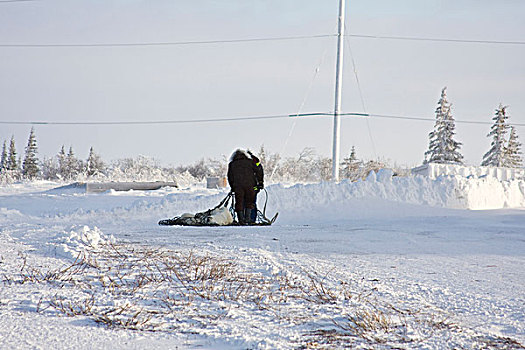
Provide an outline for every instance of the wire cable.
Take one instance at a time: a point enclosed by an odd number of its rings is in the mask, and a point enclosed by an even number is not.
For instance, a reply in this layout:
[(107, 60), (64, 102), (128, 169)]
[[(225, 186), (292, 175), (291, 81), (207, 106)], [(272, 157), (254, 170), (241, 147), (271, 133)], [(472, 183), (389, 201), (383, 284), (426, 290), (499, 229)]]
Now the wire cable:
[(487, 40), (459, 39), (449, 38), (440, 38), (418, 37), (390, 36), (374, 35), (352, 34), (348, 34), (347, 36), (356, 38), (375, 39), (399, 40), (416, 41), (444, 42), (463, 43), (489, 44), (508, 45), (525, 45), (525, 41), (509, 41)]
[[(355, 77), (361, 102), (362, 107), (364, 112), (367, 113), (367, 110), (360, 82), (357, 71), (357, 68), (351, 46), (347, 36), (345, 34), (345, 41), (349, 51), (352, 64), (353, 68), (353, 72)], [(369, 120), (366, 120), (369, 138), (372, 146), (372, 150), (375, 158), (378, 158), (377, 154), (376, 149), (375, 143), (373, 138)], [(347, 28), (345, 24), (345, 29)]]
[[(333, 117), (333, 112), (316, 112), (312, 113), (270, 115), (262, 116), (253, 116), (221, 118), (174, 120), (140, 121), (74, 121), (70, 122), (50, 121), (0, 121), (0, 124), (27, 125), (105, 125), (155, 125), (178, 124), (187, 124), (210, 123), (238, 121), (246, 121), (263, 120), (297, 118), (299, 119), (321, 117)], [(350, 112), (348, 113), (340, 113), (339, 115), (345, 117), (377, 118), (419, 121), (435, 122), (435, 118), (379, 114)], [(457, 120), (452, 121), (459, 124), (493, 125), (493, 122)], [(510, 126), (525, 127), (525, 123), (509, 123)]]
[[(315, 70), (305, 94), (297, 112), (296, 117), (300, 116), (302, 112), (307, 100), (309, 96), (314, 83), (317, 77), (324, 62), (328, 49), (328, 47), (325, 49)], [(282, 148), (280, 154), (284, 154), (284, 150), (285, 151), (295, 129), (297, 122), (297, 118), (295, 118), (291, 126), (290, 130)], [(277, 161), (275, 165), (269, 178), (270, 182), (272, 180), (275, 173), (279, 167), (279, 161)]]
[(38, 0), (0, 0), (0, 4), (4, 3), (8, 3), (23, 2), (27, 2), (40, 1)]
[[(367, 113), (344, 113), (340, 116), (368, 117), (375, 118), (394, 119), (405, 120), (422, 121), (435, 122), (435, 118), (415, 117), (408, 116), (390, 115), (379, 114)], [(493, 122), (459, 120), (451, 121), (451, 123), (466, 124), (489, 125), (493, 125)], [(510, 123), (507, 125), (512, 126), (525, 127), (525, 123)]]
[(288, 114), (286, 115), (277, 115), (257, 116), (224, 118), (208, 119), (167, 120), (145, 121), (75, 121), (71, 122), (61, 121), (0, 121), (0, 124), (31, 125), (141, 125), (176, 124), (185, 124), (190, 123), (192, 124), (199, 123), (227, 122), (232, 121), (255, 120), (279, 119), (297, 116), (294, 114)]
[(159, 42), (146, 42), (124, 43), (78, 43), (60, 44), (56, 43), (44, 44), (10, 44), (6, 43), (0, 44), (0, 47), (5, 48), (52, 48), (85, 47), (130, 47), (153, 46), (171, 46), (194, 45), (219, 44), (240, 43), (254, 42), (277, 41), (299, 40), (320, 38), (335, 37), (335, 34), (322, 34), (320, 35), (288, 36), (278, 37), (253, 38), (239, 39), (214, 40), (192, 41)]
[[(140, 42), (118, 43), (51, 43), (45, 44), (1, 43), (0, 48), (52, 48), (113, 47), (140, 47), (198, 45), (219, 44), (276, 41), (299, 40), (321, 38), (336, 37), (338, 34), (321, 34), (317, 35), (292, 36), (274, 37), (214, 40), (190, 41), (158, 42)], [(493, 44), (501, 45), (525, 45), (525, 41), (510, 41), (488, 40), (459, 39), (451, 38), (408, 37), (357, 34), (345, 34), (346, 37), (369, 39), (404, 40), (409, 41), (447, 42), (458, 43)], [(39, 0), (2, 0), (0, 3), (17, 2), (38, 1)]]

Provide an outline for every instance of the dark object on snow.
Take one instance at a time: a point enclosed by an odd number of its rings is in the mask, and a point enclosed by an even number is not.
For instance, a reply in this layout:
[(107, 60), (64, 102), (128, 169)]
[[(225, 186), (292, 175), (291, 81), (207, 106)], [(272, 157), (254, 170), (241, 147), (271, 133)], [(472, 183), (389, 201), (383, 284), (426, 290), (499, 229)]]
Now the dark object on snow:
[[(277, 218), (278, 214), (277, 212), (272, 219), (268, 219), (265, 215), (267, 199), (268, 197), (265, 189), (266, 199), (263, 212), (257, 210), (256, 221), (247, 223), (245, 220), (246, 218), (243, 211), (243, 218), (237, 216), (237, 221), (235, 220), (236, 214), (234, 207), (234, 195), (232, 191), (215, 207), (204, 212), (201, 212), (194, 215), (190, 214), (184, 214), (170, 219), (160, 220), (158, 224), (171, 226), (175, 225), (184, 226), (236, 226), (243, 225), (266, 226), (273, 224)], [(230, 201), (231, 199), (231, 204), (228, 208)]]
[(244, 213), (245, 219), (245, 223), (249, 225), (255, 223), (256, 219), (256, 210), (254, 207), (253, 209), (245, 208)]
[(228, 168), (228, 181), (235, 196), (235, 212), (241, 224), (250, 224), (256, 222), (257, 218), (256, 198), (259, 191), (264, 188), (264, 175), (263, 168), (258, 157), (249, 151), (247, 153), (242, 150), (238, 149), (232, 154)]
[(252, 159), (243, 150), (236, 150), (231, 156), (228, 168), (227, 178), (231, 188), (235, 195), (235, 210), (239, 218), (242, 222), (245, 219), (244, 208), (255, 209), (255, 199), (256, 195), (255, 188), (257, 184), (256, 173), (257, 167)]
[(238, 222), (241, 225), (245, 225), (247, 223), (246, 220), (245, 213), (242, 211), (236, 211)]

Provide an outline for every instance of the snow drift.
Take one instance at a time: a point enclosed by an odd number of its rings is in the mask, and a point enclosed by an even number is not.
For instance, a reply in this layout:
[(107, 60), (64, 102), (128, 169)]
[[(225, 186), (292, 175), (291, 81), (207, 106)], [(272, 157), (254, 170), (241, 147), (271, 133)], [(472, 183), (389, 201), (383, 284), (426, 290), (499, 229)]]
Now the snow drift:
[[(324, 183), (268, 186), (268, 212), (282, 214), (276, 224), (268, 227), (158, 227), (157, 220), (187, 211), (198, 212), (215, 206), (226, 194), (225, 190), (198, 187), (89, 194), (66, 188), (49, 192), (47, 184), (27, 183), (0, 190), (0, 242), (0, 273), (2, 277), (0, 305), (0, 336), (3, 348), (64, 348), (156, 349), (160, 348), (267, 349), (294, 349), (320, 344), (330, 348), (524, 348), (523, 299), (525, 228), (522, 210), (472, 211), (446, 208), (470, 208), (525, 207), (523, 180), (502, 181), (489, 177), (439, 176), (435, 179), (425, 176), (399, 177), (389, 170), (382, 170), (359, 182)], [(259, 208), (264, 204), (264, 190), (259, 197)]]
[(456, 175), (439, 176), (435, 179), (424, 176), (396, 177), (391, 170), (383, 169), (377, 173), (371, 172), (365, 181), (351, 182), (345, 180), (338, 184), (328, 183), (301, 185), (297, 185), (287, 188), (281, 185), (270, 186), (272, 202), (279, 208), (295, 208), (299, 198), (308, 198), (308, 203), (301, 203), (313, 206), (324, 206), (334, 202), (347, 202), (354, 199), (371, 198), (378, 198), (390, 201), (447, 208), (480, 210), (485, 209), (514, 208), (525, 207), (525, 180), (517, 180), (501, 181), (492, 177), (464, 177)]

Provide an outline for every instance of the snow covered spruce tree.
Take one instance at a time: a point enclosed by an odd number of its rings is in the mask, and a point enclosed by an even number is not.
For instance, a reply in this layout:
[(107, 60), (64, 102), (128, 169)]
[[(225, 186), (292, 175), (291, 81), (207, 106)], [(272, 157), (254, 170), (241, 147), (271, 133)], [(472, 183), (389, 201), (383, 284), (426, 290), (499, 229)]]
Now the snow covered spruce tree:
[(425, 153), (425, 157), (424, 164), (434, 162), (434, 163), (455, 164), (463, 164), (463, 157), (459, 152), (461, 143), (454, 140), (453, 137), (455, 134), (455, 121), (451, 113), (451, 104), (448, 102), (446, 94), (446, 86), (442, 90), (441, 97), (438, 102), (438, 106), (435, 112), (436, 114), (436, 120), (434, 130), (429, 135), (429, 149)]
[(356, 180), (359, 176), (359, 170), (362, 164), (357, 158), (356, 153), (355, 146), (352, 146), (349, 156), (343, 159), (341, 166), (340, 177), (346, 179)]
[(76, 157), (73, 151), (73, 150), (72, 146), (70, 146), (66, 159), (66, 178), (69, 179), (73, 179), (78, 175), (81, 165), (80, 167), (80, 162)]
[(88, 158), (86, 162), (86, 172), (87, 176), (95, 176), (95, 175), (103, 173), (105, 166), (100, 156), (94, 152), (93, 147), (90, 148), (90, 149)]
[(507, 117), (506, 110), (507, 106), (500, 105), (495, 111), (495, 116), (493, 117), (494, 123), (491, 127), (491, 130), (487, 136), (492, 136), (491, 148), (489, 150), (483, 157), (481, 165), (486, 166), (504, 167), (507, 166), (507, 155), (506, 134), (509, 127), (507, 123), (508, 115)]
[(12, 136), (10, 143), (8, 154), (7, 163), (7, 170), (15, 171), (19, 170), (19, 166), (18, 166), (16, 149), (14, 136)]
[(515, 127), (510, 127), (510, 134), (508, 142), (505, 148), (506, 166), (512, 168), (519, 168), (523, 166), (523, 162), (521, 154), (521, 148), (522, 144), (519, 142)]
[(62, 146), (60, 151), (57, 156), (58, 162), (58, 177), (64, 180), (71, 180), (75, 178), (79, 173), (81, 166), (80, 161), (76, 158), (73, 149), (71, 145), (67, 154), (66, 154), (64, 146)]
[(2, 153), (0, 160), (0, 183), (10, 183), (20, 179), (20, 161), (17, 157), (14, 136), (12, 136), (9, 144), (9, 148), (7, 150), (7, 145), (5, 141), (3, 146)]
[(58, 164), (58, 169), (57, 174), (59, 178), (66, 178), (67, 173), (67, 169), (66, 159), (67, 157), (64, 146), (63, 144), (57, 156)]
[(23, 161), (22, 170), (22, 175), (29, 179), (33, 179), (37, 177), (39, 173), (38, 160), (36, 155), (37, 153), (37, 149), (36, 138), (34, 132), (34, 128), (31, 128), (30, 134), (29, 136), (28, 143), (25, 150), (25, 156)]
[(5, 172), (7, 169), (7, 161), (8, 157), (7, 150), (6, 141), (4, 141), (1, 155), (0, 162), (0, 173)]

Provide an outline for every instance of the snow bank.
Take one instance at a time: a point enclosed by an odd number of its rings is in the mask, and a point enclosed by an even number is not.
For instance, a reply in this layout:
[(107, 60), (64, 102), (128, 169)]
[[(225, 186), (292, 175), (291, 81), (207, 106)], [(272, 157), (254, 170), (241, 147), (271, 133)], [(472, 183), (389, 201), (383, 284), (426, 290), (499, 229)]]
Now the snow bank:
[(3, 196), (17, 195), (17, 194), (38, 192), (45, 191), (57, 187), (58, 183), (53, 181), (41, 180), (37, 180), (33, 181), (21, 181), (13, 183), (0, 183), (0, 197)]
[(465, 208), (472, 209), (488, 209), (511, 208), (520, 208), (525, 207), (525, 181), (521, 180), (503, 181), (498, 181), (497, 179), (488, 177), (488, 178), (471, 179), (459, 182), (459, 187), (465, 201)]
[(447, 208), (464, 209), (483, 209), (516, 208), (525, 207), (525, 180), (500, 181), (492, 177), (468, 178), (457, 176), (440, 176), (435, 179), (425, 176), (396, 177), (389, 169), (382, 169), (377, 173), (371, 172), (365, 181), (351, 182), (345, 180), (338, 184), (328, 182), (319, 184), (297, 185), (287, 188), (281, 185), (270, 186), (272, 205), (276, 205), (279, 209), (284, 208), (326, 206), (335, 202), (345, 203), (354, 199), (375, 198), (398, 202)]

